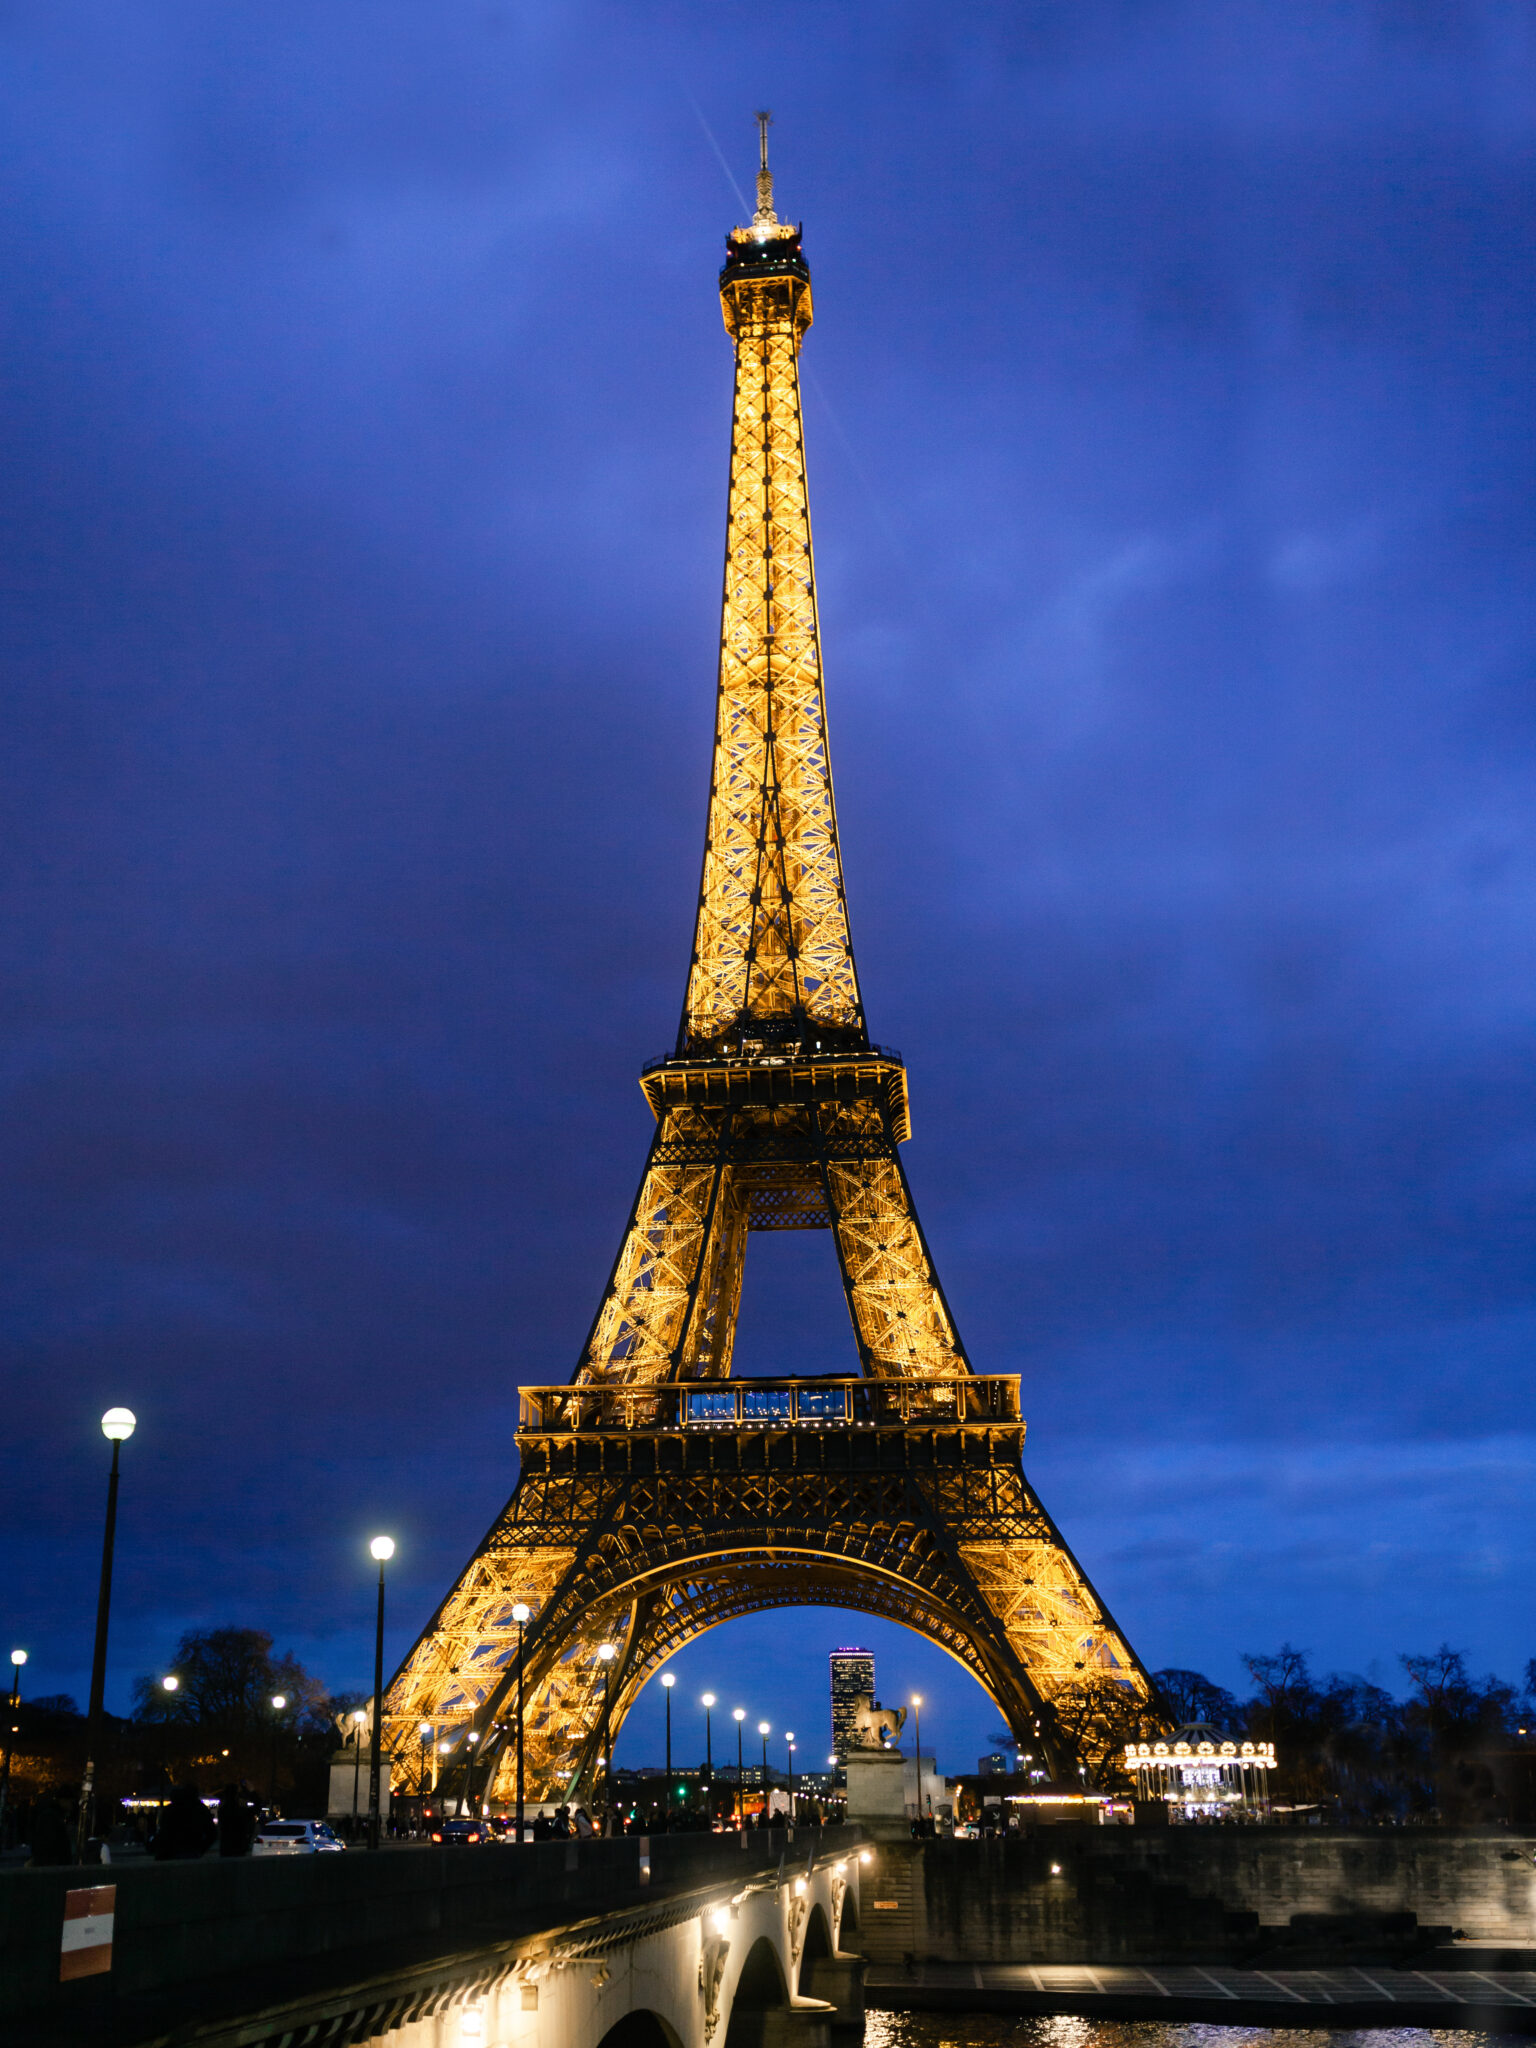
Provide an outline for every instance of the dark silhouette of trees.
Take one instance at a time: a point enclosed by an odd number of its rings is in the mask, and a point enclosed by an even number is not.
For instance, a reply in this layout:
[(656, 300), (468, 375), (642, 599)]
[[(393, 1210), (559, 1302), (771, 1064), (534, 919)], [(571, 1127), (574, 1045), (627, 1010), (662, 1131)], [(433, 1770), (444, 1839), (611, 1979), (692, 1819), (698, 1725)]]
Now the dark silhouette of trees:
[[(323, 1796), (325, 1762), (336, 1742), (332, 1703), (323, 1684), (310, 1676), (292, 1654), (274, 1655), (272, 1636), (265, 1631), (231, 1626), (185, 1632), (168, 1669), (178, 1682), (173, 1692), (164, 1688), (164, 1674), (140, 1677), (133, 1686), (134, 1723), (154, 1739), (155, 1760), (175, 1782), (194, 1776), (208, 1784), (245, 1779), (265, 1796), (275, 1782), (279, 1800), (296, 1798), (307, 1809)], [(276, 1695), (285, 1698), (281, 1711), (272, 1706)]]
[(1154, 1681), (1172, 1724), (1207, 1723), (1235, 1737), (1274, 1741), (1279, 1762), (1271, 1781), (1271, 1797), (1279, 1805), (1317, 1809), (1340, 1820), (1441, 1820), (1456, 1826), (1510, 1818), (1518, 1780), (1502, 1767), (1536, 1735), (1536, 1658), (1526, 1665), (1523, 1690), (1493, 1677), (1471, 1678), (1463, 1654), (1444, 1644), (1434, 1652), (1400, 1657), (1410, 1691), (1402, 1701), (1366, 1678), (1348, 1674), (1313, 1675), (1306, 1652), (1284, 1642), (1276, 1652), (1243, 1656), (1255, 1690), (1244, 1702), (1195, 1671), (1175, 1668), (1154, 1674)]

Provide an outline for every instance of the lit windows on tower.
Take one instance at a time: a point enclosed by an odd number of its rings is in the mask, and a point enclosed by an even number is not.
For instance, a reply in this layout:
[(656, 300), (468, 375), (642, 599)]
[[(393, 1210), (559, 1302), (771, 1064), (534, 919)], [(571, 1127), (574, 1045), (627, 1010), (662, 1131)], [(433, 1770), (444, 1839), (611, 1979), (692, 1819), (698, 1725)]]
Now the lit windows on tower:
[(861, 1698), (873, 1698), (875, 1683), (873, 1654), (865, 1649), (850, 1647), (833, 1650), (830, 1657), (832, 1746), (839, 1758), (845, 1758), (849, 1749), (858, 1703)]

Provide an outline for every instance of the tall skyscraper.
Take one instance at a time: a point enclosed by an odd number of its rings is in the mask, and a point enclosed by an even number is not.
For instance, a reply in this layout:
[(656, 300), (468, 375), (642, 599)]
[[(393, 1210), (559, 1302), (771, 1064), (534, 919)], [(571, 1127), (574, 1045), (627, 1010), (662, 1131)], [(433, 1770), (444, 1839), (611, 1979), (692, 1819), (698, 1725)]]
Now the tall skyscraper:
[(874, 1659), (872, 1653), (857, 1647), (835, 1649), (830, 1655), (832, 1747), (840, 1760), (845, 1758), (851, 1743), (851, 1734), (857, 1702), (862, 1697), (874, 1697)]

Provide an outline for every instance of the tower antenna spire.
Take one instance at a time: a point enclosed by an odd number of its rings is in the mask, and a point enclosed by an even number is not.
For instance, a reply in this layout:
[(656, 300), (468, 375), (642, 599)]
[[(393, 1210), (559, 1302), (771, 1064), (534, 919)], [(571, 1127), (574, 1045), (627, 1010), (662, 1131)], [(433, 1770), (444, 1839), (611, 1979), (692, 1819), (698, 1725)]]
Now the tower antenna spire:
[(768, 159), (768, 129), (772, 122), (771, 110), (758, 110), (755, 115), (760, 135), (760, 165), (757, 177), (757, 209), (753, 223), (754, 227), (770, 227), (778, 225), (773, 205), (773, 182)]

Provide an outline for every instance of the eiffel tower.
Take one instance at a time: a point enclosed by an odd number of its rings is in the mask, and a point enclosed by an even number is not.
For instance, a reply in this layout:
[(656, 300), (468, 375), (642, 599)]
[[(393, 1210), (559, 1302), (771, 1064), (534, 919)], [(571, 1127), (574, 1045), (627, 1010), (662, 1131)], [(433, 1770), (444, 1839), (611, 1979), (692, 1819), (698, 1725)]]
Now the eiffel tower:
[[(813, 309), (801, 229), (777, 219), (761, 115), (757, 213), (729, 235), (719, 293), (736, 360), (714, 758), (696, 928), (676, 1049), (640, 1076), (657, 1127), (628, 1224), (574, 1375), (565, 1386), (522, 1390), (517, 1488), (387, 1688), (386, 1746), (403, 1757), (432, 1742), (450, 1786), (510, 1798), (520, 1701), (528, 1797), (545, 1800), (591, 1792), (605, 1723), (614, 1732), (645, 1683), (692, 1637), (731, 1617), (790, 1604), (827, 1604), (887, 1616), (945, 1647), (992, 1695), (1017, 1738), (1061, 1771), (1101, 1758), (1152, 1709), (1148, 1678), (1024, 1477), (1018, 1377), (975, 1375), (935, 1273), (897, 1148), (911, 1133), (902, 1057), (869, 1039), (852, 949), (831, 781), (797, 362)], [(732, 1379), (733, 1339), (750, 1232), (830, 1229), (857, 1345), (858, 1373), (838, 1378)]]

